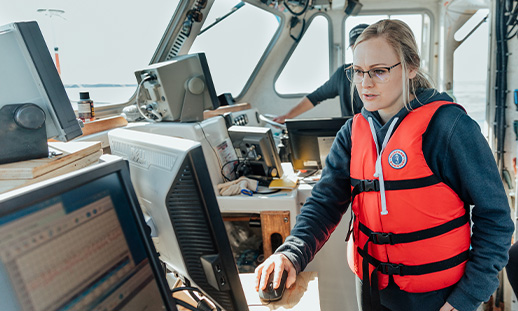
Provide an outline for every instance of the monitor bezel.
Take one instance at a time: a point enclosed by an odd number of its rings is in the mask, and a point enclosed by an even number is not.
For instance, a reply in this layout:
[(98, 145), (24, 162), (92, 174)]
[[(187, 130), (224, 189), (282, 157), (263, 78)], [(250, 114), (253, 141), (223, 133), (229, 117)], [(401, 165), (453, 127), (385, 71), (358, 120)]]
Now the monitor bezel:
[[(46, 125), (47, 139), (54, 138), (63, 141), (68, 141), (82, 135), (82, 131), (62, 82), (42, 33), (36, 21), (13, 22), (0, 27), (0, 35), (4, 34), (8, 35), (13, 31), (18, 45), (14, 48), (20, 52), (16, 57), (23, 58), (28, 70), (26, 74), (31, 75), (35, 85), (40, 95), (34, 103), (42, 108), (46, 113)], [(26, 96), (22, 94), (13, 96), (18, 102), (6, 102), (0, 105), (1, 106), (11, 104), (23, 104), (28, 103)]]
[(143, 242), (151, 268), (155, 277), (164, 305), (168, 311), (178, 311), (172, 300), (172, 294), (170, 290), (157, 255), (155, 248), (150, 236), (146, 233), (149, 231), (139, 206), (138, 200), (131, 183), (128, 162), (120, 158), (108, 162), (102, 163), (54, 178), (16, 190), (11, 191), (0, 195), (0, 218), (16, 212), (21, 211), (34, 205), (52, 198), (58, 195), (82, 186), (99, 179), (112, 174), (116, 174), (121, 182), (121, 185), (127, 196), (132, 215), (136, 222), (138, 231), (141, 235), (141, 241)]
[[(319, 118), (297, 119), (287, 119), (285, 122), (289, 139), (291, 162), (295, 170), (310, 169), (322, 169), (324, 163), (321, 163), (318, 148), (318, 137), (334, 137), (351, 117), (337, 117), (333, 118)], [(294, 157), (294, 150), (299, 150), (305, 147), (312, 150), (316, 150), (318, 157), (312, 158), (320, 164), (316, 166), (304, 165), (304, 159)], [(302, 136), (314, 138), (315, 142), (311, 146), (311, 148), (305, 144), (304, 146), (300, 146), (295, 143), (294, 137), (304, 137)]]

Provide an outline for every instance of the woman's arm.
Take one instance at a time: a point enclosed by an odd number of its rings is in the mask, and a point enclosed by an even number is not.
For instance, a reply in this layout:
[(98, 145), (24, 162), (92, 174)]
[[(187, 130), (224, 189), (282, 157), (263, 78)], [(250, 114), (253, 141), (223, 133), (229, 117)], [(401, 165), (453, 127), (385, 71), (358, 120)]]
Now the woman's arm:
[(311, 194), (301, 210), (301, 214), (297, 216), (296, 223), (290, 235), (277, 251), (283, 253), (293, 264), (298, 272), (302, 271), (324, 244), (335, 229), (349, 205), (351, 196), (349, 167), (351, 144), (350, 137), (352, 120), (349, 120), (339, 132), (329, 154), (320, 180), (314, 187)]
[(423, 150), (431, 168), (442, 180), (454, 190), (465, 203), (473, 206), (471, 210), (472, 232), (470, 258), (466, 266), (465, 273), (447, 300), (455, 308), (461, 310), (474, 310), (478, 304), (489, 299), (490, 295), (495, 291), (499, 284), (498, 275), (507, 262), (511, 238), (514, 228), (506, 195), (492, 152), (481, 132), (478, 124), (457, 107), (453, 106), (447, 106), (438, 110), (423, 140)]

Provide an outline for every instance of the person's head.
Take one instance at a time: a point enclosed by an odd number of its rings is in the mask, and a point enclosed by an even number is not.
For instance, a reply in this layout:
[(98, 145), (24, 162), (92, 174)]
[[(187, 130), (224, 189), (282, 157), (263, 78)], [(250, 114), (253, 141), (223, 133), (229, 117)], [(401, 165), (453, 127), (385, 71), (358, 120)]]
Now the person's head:
[[(353, 66), (356, 78), (352, 82), (357, 89), (367, 110), (372, 111), (383, 109), (396, 112), (404, 106), (410, 108), (408, 104), (415, 96), (415, 90), (419, 88), (431, 88), (431, 84), (420, 70), (420, 58), (416, 42), (413, 33), (407, 24), (398, 20), (382, 20), (371, 25), (364, 30), (357, 39), (353, 47)], [(371, 69), (380, 69), (376, 73)], [(360, 71), (369, 72), (364, 74)]]
[(352, 47), (355, 43), (357, 39), (363, 31), (364, 30), (370, 25), (367, 24), (360, 24), (355, 26), (350, 30), (349, 35), (349, 47)]

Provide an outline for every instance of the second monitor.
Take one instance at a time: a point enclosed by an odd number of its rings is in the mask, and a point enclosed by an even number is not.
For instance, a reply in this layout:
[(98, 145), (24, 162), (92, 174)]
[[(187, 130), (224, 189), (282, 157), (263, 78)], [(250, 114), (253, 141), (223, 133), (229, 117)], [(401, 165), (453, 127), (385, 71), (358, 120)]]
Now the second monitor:
[(273, 137), (272, 131), (268, 128), (262, 127), (240, 126), (231, 126), (228, 130), (229, 135), (237, 155), (242, 159), (244, 164), (242, 172), (238, 172), (238, 175), (253, 176), (261, 176), (271, 178), (277, 177), (282, 177), (283, 173), (281, 162)]
[(172, 137), (117, 128), (109, 133), (110, 146), (112, 153), (127, 158), (130, 164), (131, 179), (144, 212), (151, 217), (157, 232), (160, 258), (170, 270), (176, 272), (186, 285), (197, 287), (224, 311), (246, 311), (248, 308), (227, 234), (212, 185), (204, 155), (200, 144), (194, 141)]
[(350, 117), (342, 117), (338, 118), (325, 118), (303, 119), (290, 119), (286, 120), (286, 125), (290, 142), (291, 156), (291, 161), (295, 170), (310, 169), (322, 169), (325, 165), (325, 159), (329, 152), (335, 137), (338, 132)]

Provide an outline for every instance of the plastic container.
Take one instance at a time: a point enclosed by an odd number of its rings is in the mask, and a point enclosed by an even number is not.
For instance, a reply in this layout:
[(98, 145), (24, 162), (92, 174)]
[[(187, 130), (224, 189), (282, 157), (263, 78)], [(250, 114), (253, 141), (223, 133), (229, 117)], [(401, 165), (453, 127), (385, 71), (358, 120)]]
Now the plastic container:
[(92, 100), (90, 98), (89, 92), (80, 92), (80, 100), (78, 103), (78, 116), (84, 123), (89, 122), (95, 120), (94, 104)]

